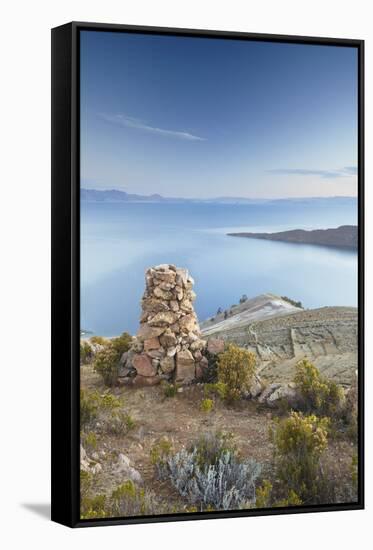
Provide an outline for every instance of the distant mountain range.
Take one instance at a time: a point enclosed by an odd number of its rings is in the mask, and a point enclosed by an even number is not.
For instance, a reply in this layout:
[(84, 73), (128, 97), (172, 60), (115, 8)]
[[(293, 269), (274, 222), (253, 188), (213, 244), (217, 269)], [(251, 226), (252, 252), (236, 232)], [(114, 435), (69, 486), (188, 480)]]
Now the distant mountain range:
[(251, 233), (247, 232), (235, 233), (228, 233), (229, 236), (279, 241), (287, 242), (291, 243), (308, 244), (356, 249), (358, 242), (357, 226), (349, 225), (345, 225), (337, 228), (322, 229), (314, 230), (303, 230), (299, 229), (274, 233)]
[(130, 202), (137, 203), (141, 202), (156, 203), (165, 203), (169, 202), (176, 203), (209, 203), (232, 204), (260, 204), (277, 201), (294, 201), (301, 202), (334, 200), (343, 201), (356, 201), (356, 197), (321, 197), (299, 198), (273, 199), (259, 199), (240, 197), (215, 197), (206, 199), (200, 198), (187, 198), (165, 197), (159, 194), (146, 195), (134, 194), (128, 193), (124, 191), (115, 189), (109, 190), (101, 190), (87, 189), (81, 188), (81, 200), (85, 202)]

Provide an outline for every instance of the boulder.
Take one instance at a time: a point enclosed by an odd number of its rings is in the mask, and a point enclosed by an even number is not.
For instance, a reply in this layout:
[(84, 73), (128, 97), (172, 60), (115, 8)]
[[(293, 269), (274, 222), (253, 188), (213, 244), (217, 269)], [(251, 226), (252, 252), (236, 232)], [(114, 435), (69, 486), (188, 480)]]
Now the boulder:
[(142, 324), (139, 329), (137, 334), (137, 338), (141, 341), (146, 341), (144, 340), (159, 336), (164, 332), (165, 328), (160, 327), (150, 326), (147, 324)]
[(156, 370), (152, 364), (151, 360), (147, 354), (143, 353), (141, 354), (135, 355), (132, 361), (133, 366), (136, 370), (138, 375), (145, 377), (154, 377), (156, 374)]
[(154, 338), (150, 338), (144, 341), (144, 348), (145, 352), (149, 351), (150, 350), (156, 350), (160, 348), (160, 341), (158, 337), (152, 337)]
[(118, 460), (116, 464), (113, 469), (116, 473), (120, 474), (123, 480), (130, 480), (136, 483), (142, 484), (142, 478), (140, 473), (136, 469), (132, 467), (129, 459), (125, 454), (119, 453)]
[(216, 338), (212, 338), (208, 340), (207, 347), (208, 352), (212, 355), (216, 355), (224, 352), (225, 346), (225, 340)]
[(193, 356), (189, 350), (186, 349), (181, 351), (176, 354), (176, 362), (175, 381), (177, 382), (186, 384), (192, 382), (195, 376), (195, 362)]

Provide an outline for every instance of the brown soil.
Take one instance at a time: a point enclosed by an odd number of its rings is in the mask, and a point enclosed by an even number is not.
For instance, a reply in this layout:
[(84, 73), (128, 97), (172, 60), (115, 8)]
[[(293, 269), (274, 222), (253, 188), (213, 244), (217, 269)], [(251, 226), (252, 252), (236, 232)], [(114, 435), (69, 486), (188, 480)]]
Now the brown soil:
[[(132, 416), (136, 423), (136, 427), (127, 434), (122, 436), (98, 435), (98, 451), (105, 450), (106, 458), (100, 461), (104, 471), (95, 476), (95, 491), (108, 493), (123, 481), (113, 468), (119, 452), (129, 457), (133, 466), (140, 472), (146, 488), (151, 489), (160, 497), (170, 504), (170, 510), (175, 505), (179, 511), (185, 504), (168, 482), (161, 482), (157, 480), (150, 458), (150, 451), (153, 445), (165, 436), (172, 441), (175, 450), (189, 446), (204, 433), (222, 431), (233, 433), (236, 442), (242, 456), (246, 458), (254, 458), (264, 466), (264, 473), (270, 469), (273, 450), (269, 437), (269, 430), (275, 413), (251, 401), (242, 401), (237, 406), (230, 408), (223, 403), (216, 402), (214, 411), (208, 413), (202, 412), (199, 407), (204, 396), (202, 385), (193, 385), (185, 388), (174, 397), (166, 398), (162, 386), (148, 387), (141, 389), (125, 388), (114, 388), (112, 393), (123, 398), (124, 410)], [(329, 445), (328, 460), (345, 470), (351, 462), (354, 449), (350, 443), (343, 440), (336, 440)], [(91, 366), (86, 365), (81, 368), (81, 387), (87, 389), (105, 391), (100, 378), (93, 370)]]

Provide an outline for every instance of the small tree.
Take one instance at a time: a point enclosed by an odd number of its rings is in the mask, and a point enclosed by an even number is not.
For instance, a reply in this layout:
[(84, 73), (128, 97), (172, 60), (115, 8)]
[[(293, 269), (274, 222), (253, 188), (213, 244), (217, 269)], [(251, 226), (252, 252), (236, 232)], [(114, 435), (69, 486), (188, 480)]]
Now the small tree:
[(94, 363), (94, 370), (102, 376), (105, 385), (109, 386), (113, 386), (116, 382), (118, 377), (120, 353), (118, 351), (114, 346), (115, 345), (109, 344), (103, 349), (97, 353)]
[(293, 491), (303, 502), (312, 502), (318, 498), (318, 489), (322, 481), (321, 458), (328, 444), (328, 436), (329, 418), (319, 418), (314, 415), (305, 416), (301, 413), (292, 412), (288, 418), (278, 422), (276, 427), (272, 432), (272, 439), (275, 447), (274, 455), (276, 470), (276, 477), (282, 482), (285, 492)]
[(340, 412), (344, 401), (344, 394), (343, 389), (334, 382), (322, 376), (317, 368), (307, 359), (303, 359), (297, 363), (294, 381), (302, 398), (302, 409), (306, 412), (315, 412), (324, 416), (335, 417), (338, 412)]
[(249, 390), (255, 372), (256, 360), (254, 353), (239, 347), (233, 344), (228, 344), (226, 350), (219, 356), (217, 365), (218, 367), (218, 381), (226, 386), (226, 399), (229, 401), (237, 400), (241, 396), (243, 392)]
[(240, 299), (239, 302), (241, 304), (247, 301), (248, 299), (247, 295), (245, 294), (243, 294)]
[(219, 307), (216, 313), (216, 315), (217, 315), (221, 314), (223, 310), (221, 309), (223, 308)]

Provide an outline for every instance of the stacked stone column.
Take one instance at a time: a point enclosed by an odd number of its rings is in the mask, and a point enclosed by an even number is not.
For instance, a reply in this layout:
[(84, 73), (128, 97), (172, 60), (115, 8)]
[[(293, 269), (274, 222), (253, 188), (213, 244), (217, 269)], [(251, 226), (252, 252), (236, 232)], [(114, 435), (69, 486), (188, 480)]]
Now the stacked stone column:
[(126, 365), (132, 375), (132, 383), (136, 386), (156, 384), (164, 378), (181, 384), (187, 384), (200, 377), (203, 370), (207, 365), (207, 360), (202, 354), (207, 343), (201, 338), (197, 317), (194, 310), (193, 303), (195, 296), (193, 289), (194, 282), (187, 269), (177, 267), (171, 264), (162, 264), (148, 269), (145, 274), (146, 288), (141, 302), (142, 310), (139, 329), (133, 345), (128, 354)]

